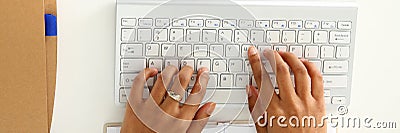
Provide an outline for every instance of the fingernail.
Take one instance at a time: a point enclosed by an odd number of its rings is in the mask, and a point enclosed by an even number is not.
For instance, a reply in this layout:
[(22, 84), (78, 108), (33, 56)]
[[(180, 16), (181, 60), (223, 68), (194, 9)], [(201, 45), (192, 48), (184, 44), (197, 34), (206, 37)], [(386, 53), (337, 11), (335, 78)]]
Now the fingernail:
[(307, 59), (301, 58), (300, 60), (303, 62), (307, 62), (309, 60)]
[(251, 97), (252, 95), (250, 88), (250, 86), (248, 84), (246, 87), (246, 92), (248, 95), (248, 97)]
[(208, 114), (206, 115), (211, 115), (213, 112), (215, 108), (216, 104), (215, 103), (211, 103), (206, 112)]
[(253, 55), (257, 54), (257, 49), (256, 51), (255, 47), (251, 46), (249, 49), (249, 55)]

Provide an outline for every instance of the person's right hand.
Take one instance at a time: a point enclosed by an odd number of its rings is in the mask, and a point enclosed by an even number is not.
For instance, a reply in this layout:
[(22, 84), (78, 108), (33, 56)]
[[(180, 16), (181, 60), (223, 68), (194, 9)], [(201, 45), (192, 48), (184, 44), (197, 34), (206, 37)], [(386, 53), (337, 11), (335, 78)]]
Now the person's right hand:
[[(266, 119), (261, 119), (260, 123), (264, 123), (267, 119), (267, 125), (262, 127), (256, 124), (256, 128), (258, 132), (272, 132), (276, 133), (285, 132), (317, 132), (319, 133), (326, 132), (326, 123), (321, 127), (317, 126), (321, 123), (321, 119), (325, 114), (325, 104), (323, 94), (324, 93), (322, 76), (319, 70), (314, 64), (306, 60), (300, 60), (294, 54), (287, 52), (278, 52), (274, 51), (274, 59), (276, 63), (276, 72), (275, 70), (277, 84), (279, 91), (279, 95), (275, 93), (273, 95), (270, 103), (266, 111), (268, 115)], [(260, 57), (255, 47), (249, 47), (248, 56), (257, 86), (260, 87), (262, 78), (261, 69), (265, 67), (261, 63)], [(249, 108), (251, 112), (258, 98), (258, 90), (253, 86), (247, 86)], [(314, 116), (315, 118), (317, 127), (309, 127), (308, 123), (304, 123), (306, 127), (302, 126), (302, 120), (303, 116)], [(291, 126), (288, 119), (293, 116), (299, 118), (299, 126), (295, 127)], [(277, 120), (280, 115), (286, 117), (284, 124), (287, 124), (287, 127), (278, 126)], [(294, 75), (295, 84), (292, 83), (290, 75), (289, 68), (291, 69)], [(275, 118), (270, 122), (273, 115)]]

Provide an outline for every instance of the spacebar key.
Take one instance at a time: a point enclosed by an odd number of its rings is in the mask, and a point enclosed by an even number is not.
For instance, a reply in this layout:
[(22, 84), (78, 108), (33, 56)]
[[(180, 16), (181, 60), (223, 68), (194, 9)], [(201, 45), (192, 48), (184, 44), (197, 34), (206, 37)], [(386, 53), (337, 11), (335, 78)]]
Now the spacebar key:
[(143, 70), (146, 66), (146, 59), (121, 59), (121, 71), (126, 72), (139, 72)]

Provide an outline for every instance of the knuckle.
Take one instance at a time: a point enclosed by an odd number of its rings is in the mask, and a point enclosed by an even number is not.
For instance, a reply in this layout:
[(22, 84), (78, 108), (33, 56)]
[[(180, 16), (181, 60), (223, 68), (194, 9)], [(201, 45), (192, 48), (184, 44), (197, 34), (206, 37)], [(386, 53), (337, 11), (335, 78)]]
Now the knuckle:
[(286, 74), (289, 73), (288, 68), (288, 66), (284, 63), (277, 63), (276, 66), (277, 72), (282, 74)]
[(296, 73), (303, 75), (306, 75), (307, 73), (307, 71), (305, 67), (301, 66), (294, 66), (296, 67), (292, 68), (292, 70), (295, 74)]

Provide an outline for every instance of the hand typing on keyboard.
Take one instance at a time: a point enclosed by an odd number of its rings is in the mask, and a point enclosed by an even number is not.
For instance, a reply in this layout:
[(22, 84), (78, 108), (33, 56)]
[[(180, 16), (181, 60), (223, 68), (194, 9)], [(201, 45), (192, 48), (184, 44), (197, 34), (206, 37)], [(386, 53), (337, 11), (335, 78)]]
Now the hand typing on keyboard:
[[(294, 54), (287, 52), (274, 52), (277, 85), (279, 89), (279, 95), (273, 92), (273, 96), (264, 116), (259, 122), (262, 124), (267, 120), (265, 127), (256, 123), (256, 128), (258, 132), (271, 132), (275, 133), (282, 132), (326, 132), (326, 123), (322, 126), (318, 126), (321, 122), (322, 118), (325, 114), (325, 110), (324, 93), (322, 75), (316, 66), (312, 63), (306, 60), (300, 59)], [(261, 69), (262, 67), (260, 57), (255, 47), (249, 47), (248, 56), (254, 75), (257, 86), (261, 86)], [(258, 97), (258, 91), (255, 87), (250, 85), (247, 88), (249, 107), (250, 111), (253, 111), (255, 105)], [(316, 127), (313, 126), (313, 120), (311, 124), (301, 122), (309, 122), (307, 121), (303, 121), (304, 116), (311, 116), (315, 117), (314, 122), (316, 119)], [(298, 119), (297, 127), (290, 125), (289, 120), (293, 120), (292, 123), (296, 124), (295, 120), (291, 119), (291, 117), (297, 117)], [(289, 68), (293, 71), (295, 83), (293, 84), (291, 80)], [(281, 116), (287, 118), (282, 122), (277, 118)], [(278, 125), (278, 121), (282, 124), (286, 124), (287, 127)], [(265, 52), (263, 56), (267, 56)], [(305, 124), (305, 127), (301, 125)]]
[(182, 133), (187, 132), (201, 132), (207, 122), (209, 117), (214, 110), (216, 104), (211, 102), (206, 103), (201, 107), (199, 108), (201, 100), (203, 99), (209, 78), (209, 70), (206, 68), (200, 68), (197, 72), (197, 77), (193, 87), (191, 93), (185, 101), (181, 103), (181, 101), (188, 86), (194, 71), (192, 67), (188, 66), (183, 67), (180, 71), (174, 66), (168, 66), (159, 74), (156, 82), (152, 88), (150, 93), (150, 97), (144, 100), (142, 96), (146, 81), (146, 80), (157, 75), (158, 71), (156, 68), (147, 68), (139, 73), (132, 82), (132, 86), (126, 107), (126, 111), (125, 116), (121, 130), (121, 133), (146, 132)]

